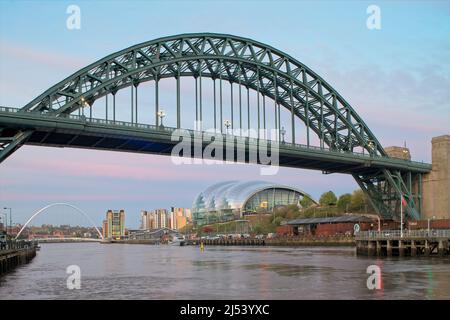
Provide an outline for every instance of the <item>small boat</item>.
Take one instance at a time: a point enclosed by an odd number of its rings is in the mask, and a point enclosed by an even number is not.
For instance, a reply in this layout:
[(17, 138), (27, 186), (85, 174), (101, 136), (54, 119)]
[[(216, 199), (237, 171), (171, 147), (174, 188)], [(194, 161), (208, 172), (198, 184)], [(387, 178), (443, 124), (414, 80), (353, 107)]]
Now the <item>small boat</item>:
[(170, 241), (169, 242), (170, 245), (177, 246), (184, 246), (186, 241), (184, 236), (180, 234), (177, 234), (172, 236)]

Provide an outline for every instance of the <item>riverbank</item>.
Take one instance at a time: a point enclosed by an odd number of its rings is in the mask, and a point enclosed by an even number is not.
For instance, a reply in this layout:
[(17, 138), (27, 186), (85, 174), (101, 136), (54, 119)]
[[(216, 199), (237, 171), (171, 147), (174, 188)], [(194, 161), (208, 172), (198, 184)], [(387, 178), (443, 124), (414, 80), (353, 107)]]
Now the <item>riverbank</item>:
[(275, 238), (273, 239), (266, 239), (266, 245), (271, 246), (328, 246), (346, 246), (355, 247), (355, 240), (352, 238), (335, 238), (325, 239), (303, 238)]
[(6, 273), (11, 271), (18, 266), (24, 264), (29, 263), (36, 255), (36, 246), (31, 247), (5, 250), (0, 251), (0, 276)]
[(275, 237), (277, 238), (259, 239), (250, 238), (244, 239), (216, 239), (194, 240), (189, 240), (187, 244), (198, 245), (201, 241), (206, 245), (240, 246), (311, 246), (321, 246), (325, 247), (334, 246), (346, 246), (355, 247), (355, 241), (353, 237), (316, 237), (318, 238), (310, 237)]
[[(355, 240), (351, 237), (339, 237), (317, 238), (280, 237), (282, 238), (260, 239), (215, 239), (192, 239), (186, 241), (186, 245), (199, 245), (202, 241), (204, 245), (223, 246), (300, 246), (322, 246), (326, 247), (333, 246), (344, 246), (355, 247)], [(156, 239), (152, 239), (150, 240), (109, 240), (100, 242), (103, 244), (146, 244), (151, 245), (166, 244)]]
[(158, 239), (149, 239), (141, 240), (131, 239), (129, 240), (103, 240), (99, 243), (104, 244), (139, 244), (156, 245), (161, 244), (161, 241)]

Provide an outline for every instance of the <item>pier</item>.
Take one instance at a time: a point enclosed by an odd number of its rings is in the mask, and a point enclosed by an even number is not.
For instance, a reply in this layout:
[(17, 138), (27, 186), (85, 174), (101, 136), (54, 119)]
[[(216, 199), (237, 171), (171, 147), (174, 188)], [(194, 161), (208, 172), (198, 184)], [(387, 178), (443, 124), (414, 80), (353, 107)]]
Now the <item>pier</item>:
[(24, 241), (20, 241), (16, 242), (8, 242), (7, 246), (0, 249), (0, 276), (12, 270), (16, 267), (20, 265), (25, 264), (31, 261), (36, 255), (37, 246), (34, 242)]
[(389, 257), (394, 256), (409, 256), (413, 257), (420, 256), (450, 256), (450, 230), (409, 230), (402, 232), (398, 230), (384, 231), (368, 231), (360, 232), (355, 235), (356, 247), (357, 255), (372, 256), (385, 256)]

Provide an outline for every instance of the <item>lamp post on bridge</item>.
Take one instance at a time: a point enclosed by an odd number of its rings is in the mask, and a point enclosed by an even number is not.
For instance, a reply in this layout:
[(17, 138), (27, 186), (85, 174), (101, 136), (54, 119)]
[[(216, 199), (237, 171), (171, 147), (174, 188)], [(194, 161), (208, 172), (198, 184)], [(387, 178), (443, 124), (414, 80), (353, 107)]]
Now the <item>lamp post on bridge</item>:
[(163, 124), (163, 119), (166, 115), (165, 111), (162, 109), (158, 111), (157, 114), (160, 119), (160, 126), (163, 127), (164, 127)]
[(3, 220), (1, 220), (3, 223), (3, 227), (5, 231), (5, 235), (7, 235), (7, 215), (5, 213), (1, 213), (1, 217), (0, 218)]
[(227, 129), (226, 128), (226, 132), (228, 135), (228, 130), (231, 125), (231, 121), (227, 120), (226, 121), (225, 119), (224, 124)]
[(404, 143), (404, 147), (402, 151), (403, 155), (403, 159), (405, 160), (409, 160), (411, 158), (409, 152), (409, 151), (406, 146), (406, 140)]
[(368, 140), (368, 146), (370, 150), (369, 153), (369, 154), (371, 157), (374, 151), (375, 147), (375, 146), (374, 142), (372, 140)]
[[(10, 220), (10, 228), (12, 228), (12, 208), (8, 207), (4, 207), (3, 209), (5, 210), (9, 210)], [(6, 219), (5, 223), (6, 227), (6, 234), (8, 234), (8, 224), (7, 222), (8, 218), (6, 214), (5, 213)]]
[(409, 151), (405, 149), (402, 151), (404, 155), (404, 157), (408, 157), (407, 156), (409, 153)]
[(85, 119), (84, 108), (86, 107), (90, 107), (90, 119), (92, 119), (92, 106), (90, 106), (86, 99), (83, 97), (80, 98), (81, 103), (81, 107), (82, 115), (80, 115), (84, 121)]
[(286, 131), (284, 127), (284, 125), (281, 129), (280, 134), (281, 132), (282, 138), (282, 142), (284, 145), (285, 141), (285, 137)]

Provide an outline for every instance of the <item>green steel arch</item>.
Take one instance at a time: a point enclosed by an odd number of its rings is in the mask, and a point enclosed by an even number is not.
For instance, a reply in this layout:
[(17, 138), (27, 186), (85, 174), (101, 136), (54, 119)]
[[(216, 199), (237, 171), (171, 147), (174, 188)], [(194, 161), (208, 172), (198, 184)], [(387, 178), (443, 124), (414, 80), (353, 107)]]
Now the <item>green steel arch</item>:
[(52, 112), (55, 116), (72, 113), (87, 103), (91, 105), (99, 98), (109, 93), (114, 94), (120, 89), (151, 80), (156, 81), (162, 78), (190, 76), (195, 77), (203, 76), (215, 79), (221, 79), (240, 84), (257, 91), (279, 103), (291, 112), (293, 125), (295, 116), (299, 118), (329, 147), (336, 150), (351, 151), (357, 146), (374, 155), (386, 156), (385, 152), (375, 136), (361, 118), (343, 97), (318, 75), (302, 63), (283, 52), (265, 44), (250, 39), (225, 34), (199, 33), (197, 34), (184, 34), (166, 37), (142, 43), (114, 53), (82, 69), (50, 88), (23, 107), (21, 111), (34, 112)]
[[(362, 119), (342, 96), (323, 79), (302, 63), (278, 49), (250, 39), (225, 34), (199, 33), (175, 35), (145, 42), (114, 53), (80, 70), (47, 90), (17, 111), (17, 118), (23, 117), (40, 126), (49, 126), (48, 121), (44, 124), (39, 117), (43, 115), (49, 119), (64, 118), (89, 105), (91, 112), (95, 100), (112, 94), (115, 108), (115, 96), (119, 90), (129, 87), (136, 92), (140, 82), (155, 81), (155, 128), (159, 128), (158, 81), (163, 78), (175, 78), (177, 82), (177, 128), (180, 128), (180, 78), (187, 76), (197, 79), (208, 77), (222, 84), (222, 80), (257, 91), (258, 103), (258, 130), (260, 125), (259, 116), (259, 95), (273, 99), (276, 105), (275, 120), (280, 130), (280, 105), (290, 112), (293, 147), (295, 144), (295, 118), (301, 119), (307, 128), (306, 134), (309, 148), (309, 130), (313, 131), (320, 139), (321, 151), (324, 145), (339, 158), (338, 167), (346, 168), (355, 149), (371, 156), (358, 167), (333, 171), (351, 174), (368, 197), (380, 215), (387, 218), (398, 218), (401, 197), (405, 198), (407, 204), (404, 210), (409, 218), (419, 219), (421, 210), (421, 174), (430, 170), (428, 165), (420, 165), (405, 161), (400, 164), (397, 160), (388, 157), (382, 146)], [(0, 112), (7, 112), (6, 127), (0, 129), (0, 162), (31, 138), (35, 144), (44, 143), (46, 136), (33, 138), (34, 125), (9, 127), (16, 111), (1, 107)], [(202, 121), (202, 104), (200, 95), (200, 109), (196, 111), (196, 120)], [(418, 189), (414, 190), (412, 181), (418, 181)], [(96, 148), (98, 142), (89, 142), (92, 148)], [(383, 163), (373, 169), (373, 162)], [(137, 125), (137, 106), (136, 102), (136, 122), (130, 125)], [(132, 101), (131, 112), (133, 120), (133, 105)], [(314, 153), (313, 147), (307, 152)]]

